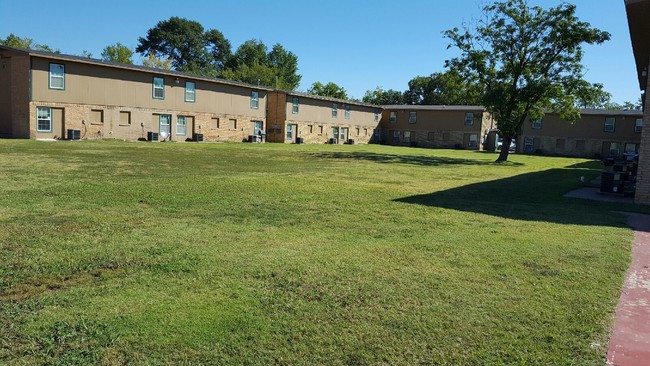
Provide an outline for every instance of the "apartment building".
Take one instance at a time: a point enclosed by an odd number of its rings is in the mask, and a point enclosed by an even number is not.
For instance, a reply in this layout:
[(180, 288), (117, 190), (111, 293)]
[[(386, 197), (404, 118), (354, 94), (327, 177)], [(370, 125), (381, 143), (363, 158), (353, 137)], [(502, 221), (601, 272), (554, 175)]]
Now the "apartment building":
[[(648, 103), (647, 93), (649, 84), (648, 71), (650, 64), (650, 0), (625, 0), (625, 3), (632, 46), (637, 72), (640, 90), (644, 93), (643, 104), (643, 121), (646, 125), (650, 120), (650, 109)], [(635, 203), (650, 204), (650, 131), (646, 129), (641, 132), (635, 199)]]
[(347, 143), (364, 144), (374, 142), (379, 139), (379, 126), (381, 111), (381, 107), (359, 102), (318, 96), (298, 92), (277, 90), (269, 93), (267, 121), (268, 120), (267, 141), (282, 143), (319, 143), (342, 144)]
[(494, 122), (490, 114), (481, 106), (389, 105), (385, 105), (381, 120), (381, 138), (382, 142), (389, 145), (426, 147), (431, 148), (457, 148), (478, 150), (482, 148), (483, 140), (494, 126)]
[(523, 125), (517, 142), (518, 152), (545, 155), (572, 156), (590, 158), (613, 157), (620, 156), (626, 153), (638, 154), (643, 126), (642, 112), (638, 110), (606, 110), (584, 109), (580, 111), (581, 117), (576, 122), (572, 123), (565, 121), (556, 113), (547, 113), (543, 118), (530, 120)]
[(266, 102), (269, 89), (253, 85), (146, 67), (105, 62), (88, 58), (0, 46), (0, 137), (43, 139), (68, 139), (68, 130), (77, 131), (81, 138), (112, 138), (130, 140), (147, 139), (152, 132), (167, 136), (168, 140), (181, 141), (202, 139), (216, 141), (241, 141), (258, 131), (266, 128)]

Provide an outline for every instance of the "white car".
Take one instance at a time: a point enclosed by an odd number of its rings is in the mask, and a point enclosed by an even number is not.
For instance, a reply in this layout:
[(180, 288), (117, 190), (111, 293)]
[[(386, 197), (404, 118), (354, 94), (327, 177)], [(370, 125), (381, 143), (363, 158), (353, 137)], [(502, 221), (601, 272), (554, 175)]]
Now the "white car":
[[(503, 139), (502, 137), (498, 137), (495, 149), (495, 151), (500, 151), (503, 143)], [(516, 151), (516, 141), (515, 139), (511, 139), (511, 140), (509, 148), (510, 151)]]

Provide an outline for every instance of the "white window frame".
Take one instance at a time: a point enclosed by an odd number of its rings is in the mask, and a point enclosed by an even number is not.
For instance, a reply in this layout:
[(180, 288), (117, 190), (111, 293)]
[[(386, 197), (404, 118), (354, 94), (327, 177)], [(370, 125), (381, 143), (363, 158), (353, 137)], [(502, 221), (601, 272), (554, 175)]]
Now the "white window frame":
[(392, 140), (395, 144), (395, 142), (399, 143), (401, 140), (401, 131), (399, 130), (394, 130), (393, 133)]
[[(159, 133), (163, 133), (163, 126), (166, 126), (165, 130), (168, 132), (170, 137), (171, 137), (171, 115), (166, 114), (163, 114), (159, 115)], [(167, 123), (163, 123), (163, 119), (167, 121)]]
[(397, 117), (396, 111), (390, 111), (389, 120), (390, 123), (396, 123)]
[[(52, 109), (48, 107), (37, 107), (36, 112), (36, 126), (37, 132), (52, 132), (53, 130), (52, 117)], [(41, 129), (40, 126), (39, 121), (48, 121), (49, 127), (49, 129)], [(47, 111), (47, 118), (41, 118), (39, 111)]]
[(537, 118), (539, 119), (532, 120), (531, 128), (534, 129), (541, 129), (542, 127), (542, 122), (543, 124), (542, 118)]
[(635, 121), (635, 125), (634, 132), (637, 133), (641, 133), (642, 131), (643, 125), (644, 123), (643, 118), (637, 118)]
[(192, 81), (186, 81), (185, 84), (185, 102), (190, 102), (192, 103), (196, 102), (196, 83)]
[(332, 118), (337, 118), (338, 114), (338, 107), (337, 103), (333, 103), (332, 106)]
[(406, 143), (410, 143), (411, 141), (411, 131), (403, 131), (402, 138), (402, 142)]
[(410, 111), (409, 114), (409, 118), (408, 122), (409, 124), (413, 124), (417, 123), (417, 112), (415, 111)]
[(471, 148), (478, 148), (478, 134), (470, 134), (468, 140), (468, 147)]
[(259, 92), (257, 91), (251, 91), (250, 106), (251, 109), (259, 109)]
[(612, 133), (615, 132), (615, 128), (616, 118), (614, 117), (607, 117), (605, 118), (604, 127), (604, 132)]
[[(154, 76), (153, 78), (152, 87), (152, 95), (153, 99), (157, 99), (164, 100), (165, 98), (165, 81), (164, 77), (158, 77)], [(157, 96), (156, 93), (157, 90), (161, 92), (161, 96)], [(161, 83), (161, 85), (157, 85), (157, 82)]]
[(181, 115), (177, 116), (176, 131), (176, 135), (179, 136), (186, 136), (187, 132), (187, 120), (186, 116), (179, 116)]
[(467, 126), (472, 126), (474, 123), (474, 113), (472, 112), (467, 112), (465, 113), (465, 117), (464, 124)]
[(348, 105), (345, 106), (345, 111), (344, 113), (345, 119), (350, 119), (350, 106)]
[[(57, 63), (49, 63), (49, 89), (61, 90), (65, 90), (65, 65)], [(53, 81), (57, 81), (55, 80), (59, 80), (61, 85), (54, 85)], [(54, 68), (61, 67), (61, 71), (59, 74)]]
[(297, 97), (293, 97), (292, 100), (292, 114), (299, 114), (299, 98)]
[[(528, 152), (533, 152), (534, 148), (534, 143), (533, 138), (527, 137), (525, 137), (524, 140), (524, 144), (523, 151)], [(502, 142), (505, 143), (505, 142), (506, 141)]]

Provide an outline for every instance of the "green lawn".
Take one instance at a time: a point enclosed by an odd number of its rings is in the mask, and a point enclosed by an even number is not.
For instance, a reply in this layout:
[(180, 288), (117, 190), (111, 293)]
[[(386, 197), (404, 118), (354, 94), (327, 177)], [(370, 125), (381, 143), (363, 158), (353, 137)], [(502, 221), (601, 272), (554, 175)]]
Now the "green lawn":
[(614, 308), (630, 258), (632, 232), (614, 211), (638, 208), (563, 198), (561, 194), (579, 186), (580, 175), (590, 179), (599, 174), (599, 163), (586, 160), (512, 155), (508, 164), (494, 164), (494, 153), (369, 146), (143, 143), (107, 141), (51, 142), (0, 140), (0, 363), (12, 365), (35, 364), (68, 365), (174, 364), (257, 365), (364, 365), (368, 364), (487, 365), (603, 365)]

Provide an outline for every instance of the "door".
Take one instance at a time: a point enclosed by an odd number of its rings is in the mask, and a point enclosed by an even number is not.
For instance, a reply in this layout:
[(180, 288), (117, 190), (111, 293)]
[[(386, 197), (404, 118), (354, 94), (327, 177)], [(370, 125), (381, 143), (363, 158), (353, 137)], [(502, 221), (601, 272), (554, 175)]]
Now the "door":
[(339, 128), (337, 127), (333, 127), (332, 130), (332, 138), (334, 139), (334, 143), (339, 143)]
[(160, 115), (159, 118), (159, 129), (160, 139), (163, 140), (169, 138), (171, 129), (170, 130), (171, 120), (171, 116), (169, 115)]
[(263, 122), (261, 121), (253, 121), (252, 124), (252, 129), (253, 141), (259, 142), (263, 142), (264, 138), (263, 137), (264, 133), (263, 128)]
[(348, 139), (348, 135), (349, 129), (347, 128), (341, 128), (340, 131), (340, 142), (342, 143), (346, 143)]
[(296, 134), (297, 130), (297, 125), (293, 124), (288, 124), (287, 127), (286, 133), (286, 137), (285, 142), (295, 143)]

